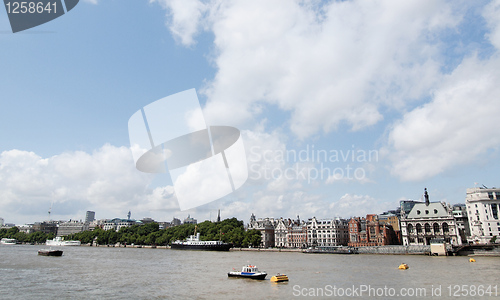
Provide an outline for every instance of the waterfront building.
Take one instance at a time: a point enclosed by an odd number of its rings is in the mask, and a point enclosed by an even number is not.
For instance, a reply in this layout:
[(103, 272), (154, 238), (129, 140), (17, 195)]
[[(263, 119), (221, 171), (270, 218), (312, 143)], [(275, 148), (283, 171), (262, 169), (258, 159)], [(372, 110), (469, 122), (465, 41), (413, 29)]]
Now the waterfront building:
[(447, 243), (459, 246), (462, 242), (454, 216), (452, 207), (443, 202), (430, 202), (427, 190), (425, 188), (424, 197), (426, 202), (414, 202), (412, 208), (407, 215), (402, 208), (401, 214), (401, 232), (403, 245), (430, 245), (431, 239), (442, 239)]
[(85, 223), (89, 224), (90, 223), (94, 221), (95, 219), (95, 212), (93, 211), (87, 211), (86, 214), (85, 219)]
[(274, 239), (275, 231), (275, 220), (272, 218), (267, 218), (261, 219), (263, 218), (256, 219), (255, 215), (252, 213), (248, 227), (249, 230), (254, 229), (261, 231), (261, 242), (260, 247), (268, 248), (275, 246), (275, 237)]
[(288, 227), (286, 236), (287, 242), (287, 247), (292, 248), (306, 248), (308, 243), (307, 236), (307, 224), (303, 221), (300, 220), (299, 216), (297, 216), (297, 220), (290, 222)]
[(391, 224), (385, 219), (380, 220), (378, 216), (373, 214), (369, 214), (364, 218), (353, 218), (348, 222), (349, 232), (349, 241), (348, 245), (353, 247), (374, 246), (390, 245), (399, 244), (397, 236)]
[(465, 203), (467, 208), (471, 237), (471, 241), (478, 243), (489, 243), (494, 237), (498, 237), (500, 233), (500, 222), (499, 218), (500, 202), (500, 189), (496, 188), (488, 188), (483, 186), (478, 188), (468, 188), (466, 191), (466, 199)]
[(288, 231), (289, 220), (285, 220), (281, 217), (277, 222), (275, 227), (274, 230), (274, 235), (275, 241), (274, 243), (276, 247), (287, 247), (287, 238), (286, 238)]
[(463, 243), (465, 243), (470, 235), (471, 235), (470, 230), (468, 215), (466, 205), (463, 203), (459, 203), (461, 204), (457, 204), (453, 205), (452, 209), (452, 213), (455, 220), (458, 228), (459, 234)]
[(84, 223), (80, 221), (74, 220), (69, 220), (68, 222), (60, 223), (57, 232), (57, 236), (66, 236), (71, 234), (78, 233), (84, 231), (89, 230), (89, 225), (88, 223)]
[(103, 230), (108, 230), (112, 229), (116, 231), (118, 231), (123, 227), (129, 227), (133, 225), (140, 225), (143, 223), (142, 222), (131, 219), (124, 219), (117, 218), (110, 220), (106, 220), (106, 221), (103, 226)]
[(347, 221), (339, 218), (326, 220), (322, 219), (319, 220), (314, 217), (307, 220), (307, 236), (308, 246), (312, 246), (329, 247), (347, 245), (348, 243), (348, 225)]

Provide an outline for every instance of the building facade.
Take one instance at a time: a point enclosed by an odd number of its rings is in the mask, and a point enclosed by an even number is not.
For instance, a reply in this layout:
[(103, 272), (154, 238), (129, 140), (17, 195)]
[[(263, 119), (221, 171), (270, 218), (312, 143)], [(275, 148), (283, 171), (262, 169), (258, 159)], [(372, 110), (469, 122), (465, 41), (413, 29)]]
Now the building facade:
[(348, 245), (353, 247), (374, 246), (378, 246), (399, 244), (397, 235), (387, 218), (380, 220), (377, 215), (370, 214), (363, 218), (353, 218), (348, 222), (349, 232), (349, 241)]
[(500, 202), (500, 189), (494, 188), (478, 187), (480, 188), (467, 188), (466, 201), (465, 203), (467, 210), (471, 236), (470, 241), (477, 243), (489, 243), (494, 237), (498, 237), (500, 233), (500, 222), (499, 218)]
[(93, 211), (87, 211), (86, 214), (85, 219), (85, 223), (89, 224), (90, 223), (94, 221), (95, 219), (95, 212)]
[(432, 239), (442, 239), (447, 243), (454, 245), (461, 245), (462, 243), (458, 228), (457, 223), (453, 215), (453, 210), (451, 206), (441, 202), (430, 202), (426, 188), (424, 194), (425, 202), (414, 203), (413, 207), (408, 214), (404, 214), (402, 209), (401, 224), (401, 230), (403, 245), (430, 245)]
[(112, 229), (116, 231), (118, 231), (123, 227), (128, 227), (134, 225), (138, 225), (143, 224), (139, 221), (128, 219), (124, 219), (116, 218), (111, 220), (106, 220), (106, 221), (103, 226), (103, 230), (108, 230)]
[(314, 217), (307, 220), (307, 240), (308, 246), (313, 247), (322, 247), (347, 246), (348, 242), (348, 225), (347, 221), (339, 218), (331, 220), (319, 220)]
[(257, 219), (253, 213), (250, 218), (250, 222), (248, 225), (248, 230), (255, 229), (261, 231), (261, 242), (260, 247), (268, 248), (271, 247), (275, 247), (275, 220), (272, 218)]
[(85, 223), (78, 221), (74, 220), (70, 220), (70, 221), (59, 224), (59, 226), (57, 232), (57, 236), (66, 236), (71, 234), (78, 233), (84, 231), (89, 230), (89, 223)]

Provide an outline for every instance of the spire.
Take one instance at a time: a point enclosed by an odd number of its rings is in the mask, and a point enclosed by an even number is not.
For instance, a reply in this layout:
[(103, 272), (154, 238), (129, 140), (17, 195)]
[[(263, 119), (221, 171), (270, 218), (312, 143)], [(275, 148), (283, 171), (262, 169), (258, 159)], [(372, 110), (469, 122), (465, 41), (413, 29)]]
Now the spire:
[(218, 213), (217, 222), (220, 222), (220, 210), (219, 208)]
[(429, 196), (426, 188), (424, 188), (424, 193), (425, 203), (427, 207), (430, 203), (429, 198)]

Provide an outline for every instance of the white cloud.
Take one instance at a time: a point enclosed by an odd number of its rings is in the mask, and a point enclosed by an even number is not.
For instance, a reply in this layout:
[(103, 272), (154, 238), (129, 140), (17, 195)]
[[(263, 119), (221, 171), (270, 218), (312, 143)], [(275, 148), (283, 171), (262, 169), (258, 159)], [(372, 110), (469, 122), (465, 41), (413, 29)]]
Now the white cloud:
[(353, 216), (365, 216), (368, 214), (379, 214), (386, 210), (393, 209), (397, 207), (397, 203), (386, 202), (382, 203), (374, 198), (368, 195), (362, 195), (350, 194), (346, 193), (348, 194), (343, 195), (339, 200), (331, 203), (329, 208), (333, 211), (336, 216), (341, 216), (347, 218)]
[(483, 12), (483, 14), (491, 31), (487, 35), (491, 43), (498, 49), (500, 49), (500, 0), (495, 0), (497, 1), (493, 1), (486, 6)]
[(208, 82), (204, 91), (209, 100), (205, 108), (206, 118), (237, 125), (252, 119), (261, 112), (261, 103), (278, 105), (282, 110), (291, 111), (290, 129), (301, 139), (322, 131), (328, 132), (337, 128), (343, 121), (356, 131), (379, 122), (384, 118), (379, 110), (384, 105), (399, 108), (404, 107), (406, 101), (419, 98), (439, 81), (438, 45), (431, 38), (444, 28), (457, 25), (459, 19), (444, 1), (407, 1), (403, 3), (396, 1), (362, 2), (356, 1), (327, 3), (320, 8), (296, 2), (284, 1), (235, 1), (221, 3), (211, 2), (210, 29), (215, 35), (216, 55), (213, 60), (218, 70), (214, 79)]
[(442, 86), (436, 90), (432, 101), (406, 114), (401, 122), (397, 123), (389, 134), (389, 143), (393, 151), (389, 154), (393, 164), (392, 172), (404, 180), (422, 180), (441, 173), (454, 167), (476, 161), (490, 149), (497, 149), (500, 145), (500, 138), (498, 134), (498, 118), (500, 111), (499, 97), (500, 93), (500, 58), (496, 53), (491, 59), (482, 61), (475, 57), (466, 58), (445, 80)]
[(178, 206), (171, 187), (149, 188), (154, 175), (139, 172), (135, 169), (130, 150), (126, 147), (116, 147), (109, 145), (105, 145), (91, 154), (79, 151), (67, 152), (47, 158), (43, 158), (32, 152), (17, 150), (4, 151), (0, 155), (0, 209), (6, 222), (20, 223), (40, 221), (48, 219), (47, 212), (53, 202), (51, 219), (82, 219), (86, 210), (94, 210), (100, 218), (124, 217), (130, 209), (138, 217), (146, 217), (153, 211), (161, 210), (176, 209)]
[(202, 17), (206, 9), (206, 5), (202, 1), (194, 0), (150, 0), (150, 2), (157, 2), (170, 13), (167, 14), (167, 24), (173, 36), (181, 43), (186, 46), (192, 46), (195, 42), (194, 37), (197, 33), (201, 25)]

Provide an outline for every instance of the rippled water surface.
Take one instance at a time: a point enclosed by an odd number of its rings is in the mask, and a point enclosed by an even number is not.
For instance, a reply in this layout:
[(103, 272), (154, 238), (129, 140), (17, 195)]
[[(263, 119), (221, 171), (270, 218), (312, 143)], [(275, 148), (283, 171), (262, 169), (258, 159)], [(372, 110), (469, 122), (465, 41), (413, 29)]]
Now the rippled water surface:
[[(61, 247), (64, 251), (63, 257), (46, 257), (37, 255), (37, 250), (45, 247), (28, 245), (0, 245), (0, 299), (189, 299), (274, 299), (303, 298), (322, 294), (331, 298), (341, 298), (338, 293), (354, 293), (355, 298), (381, 298), (404, 298), (399, 294), (403, 288), (406, 293), (426, 292), (418, 298), (451, 299), (450, 295), (459, 295), (463, 299), (479, 298), (477, 292), (481, 289), (485, 291), (491, 285), (490, 293), (481, 298), (500, 299), (500, 291), (495, 292), (495, 286), (500, 289), (500, 257), (476, 257), (476, 263), (469, 263), (468, 257), (440, 257), (385, 255), (341, 255), (238, 251), (222, 252), (186, 251), (163, 249), (145, 249), (102, 247)], [(259, 281), (226, 277), (233, 268), (240, 270), (243, 265), (248, 263), (256, 265), (269, 274), (265, 281)], [(268, 279), (277, 273), (286, 273), (291, 280), (287, 283), (273, 283)], [(399, 270), (398, 265), (403, 262), (411, 267), (407, 270)], [(476, 295), (471, 297), (475, 290)]]

